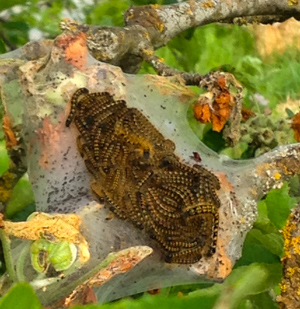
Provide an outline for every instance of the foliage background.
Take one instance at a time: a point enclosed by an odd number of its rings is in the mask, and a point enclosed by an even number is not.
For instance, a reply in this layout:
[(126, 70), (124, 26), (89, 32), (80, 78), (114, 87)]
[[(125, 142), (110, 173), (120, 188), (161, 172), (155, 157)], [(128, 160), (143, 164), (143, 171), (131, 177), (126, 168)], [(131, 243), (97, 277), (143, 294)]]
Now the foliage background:
[[(256, 35), (252, 27), (214, 24), (190, 30), (183, 33), (157, 52), (159, 56), (164, 58), (167, 64), (181, 70), (204, 74), (217, 68), (234, 73), (245, 88), (245, 105), (264, 118), (268, 115), (269, 123), (262, 123), (260, 119), (253, 128), (260, 134), (267, 125), (276, 126), (282, 120), (286, 125), (284, 143), (294, 142), (289, 123), (293, 112), (291, 106), (299, 107), (298, 99), (300, 92), (300, 67), (299, 54), (296, 48), (291, 46), (282, 53), (274, 53), (271, 58), (261, 56), (255, 45)], [(297, 176), (280, 189), (271, 191), (258, 205), (259, 214), (252, 230), (248, 233), (243, 250), (243, 254), (229, 277), (222, 283), (209, 282), (186, 286), (180, 286), (162, 289), (157, 296), (145, 293), (102, 306), (101, 308), (208, 308), (266, 308), (278, 308), (275, 299), (280, 292), (279, 284), (282, 274), (280, 259), (283, 254), (283, 240), (280, 230), (284, 225), (291, 209), (299, 200), (299, 181)], [(72, 0), (62, 1), (55, 0), (41, 1), (34, 0), (23, 4), (23, 0), (0, 1), (0, 53), (5, 53), (21, 46), (32, 39), (55, 38), (60, 32), (58, 25), (62, 17), (70, 17), (89, 24), (123, 26), (122, 13), (132, 5), (143, 5), (151, 3), (170, 4), (177, 1), (167, 0), (154, 1), (146, 0), (110, 0), (96, 1), (88, 0), (84, 2)], [(233, 149), (227, 147), (221, 133), (212, 132), (210, 125), (201, 125), (194, 120), (190, 111), (188, 115), (191, 126), (197, 135), (213, 149), (238, 159), (252, 157), (260, 146), (251, 142), (241, 142)], [(15, 187), (11, 198), (3, 210), (6, 218), (17, 221), (26, 219), (29, 213), (34, 212), (34, 198), (26, 174)], [(23, 304), (30, 303), (30, 308), (42, 308), (30, 287), (24, 282), (12, 288), (0, 301), (0, 308), (25, 308)], [(8, 169), (8, 159), (2, 129), (0, 129), (0, 176)], [(153, 72), (149, 66), (143, 65), (140, 73)], [(6, 268), (1, 257), (0, 271), (2, 275)], [(98, 308), (95, 304), (84, 308)], [(0, 116), (2, 120), (3, 110), (0, 106)], [(272, 147), (281, 143), (282, 139), (277, 141)]]

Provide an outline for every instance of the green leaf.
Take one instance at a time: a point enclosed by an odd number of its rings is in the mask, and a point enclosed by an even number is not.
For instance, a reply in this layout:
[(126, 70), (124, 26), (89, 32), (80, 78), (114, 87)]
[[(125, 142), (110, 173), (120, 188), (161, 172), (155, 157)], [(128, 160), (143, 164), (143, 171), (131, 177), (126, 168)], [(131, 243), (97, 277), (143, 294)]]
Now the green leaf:
[(222, 285), (218, 284), (214, 284), (213, 286), (201, 289), (199, 289), (195, 291), (189, 293), (188, 296), (189, 297), (195, 297), (199, 299), (203, 297), (214, 297), (219, 296), (221, 291)]
[(24, 0), (7, 0), (5, 1), (0, 1), (0, 11), (7, 9), (14, 6), (15, 5), (20, 4), (24, 4)]
[(280, 264), (264, 264), (254, 263), (253, 265), (240, 267), (234, 270), (225, 281), (222, 288), (223, 290), (221, 295), (221, 299), (223, 298), (230, 302), (230, 306), (228, 308), (234, 309), (245, 299), (250, 296), (259, 294), (267, 291), (275, 286), (280, 282), (282, 273), (282, 269)]
[(154, 53), (158, 54), (156, 55), (164, 59), (166, 64), (172, 67), (175, 67), (181, 70), (183, 69), (182, 67), (176, 58), (174, 52), (170, 47), (166, 46), (161, 48), (156, 52)]
[(265, 204), (265, 200), (263, 200), (258, 203), (258, 215), (255, 223), (254, 224), (254, 228), (256, 228), (260, 230), (265, 233), (276, 233), (278, 230), (270, 220), (268, 216), (268, 212), (266, 202)]
[(288, 117), (291, 118), (294, 116), (294, 112), (288, 108), (285, 108), (285, 110), (287, 114)]
[(29, 181), (25, 175), (24, 177), (20, 179), (16, 186), (14, 187), (12, 196), (6, 208), (5, 216), (9, 218), (12, 216), (16, 213), (20, 211), (28, 205), (33, 203), (34, 201), (34, 197), (31, 185)]
[(256, 223), (259, 223), (261, 225), (266, 225), (270, 224), (270, 220), (268, 216), (268, 211), (267, 206), (265, 200), (261, 200), (258, 204), (257, 209), (258, 207), (258, 215), (256, 221)]
[(99, 3), (99, 4), (91, 10), (91, 12), (87, 17), (87, 23), (92, 24), (110, 26), (123, 26), (123, 12), (125, 12), (129, 7), (128, 1), (126, 0), (116, 0), (112, 1), (108, 0), (104, 0), (100, 2)]
[(274, 309), (278, 308), (278, 306), (272, 298), (268, 292), (267, 292), (256, 295), (254, 295), (249, 298), (251, 301), (253, 308), (254, 309), (260, 309), (265, 308), (270, 309)]
[(282, 236), (279, 233), (275, 233), (263, 234), (260, 230), (256, 229), (252, 229), (248, 234), (249, 237), (251, 237), (259, 242), (271, 252), (276, 255), (281, 256), (282, 256), (283, 252), (284, 241)]
[(243, 301), (237, 305), (237, 309), (253, 309), (253, 307), (250, 301), (248, 299), (244, 301)]
[[(169, 295), (175, 296), (173, 295), (178, 295), (179, 292), (184, 294), (182, 295), (185, 295), (192, 296), (192, 292), (193, 293), (196, 291), (208, 291), (207, 289), (210, 288), (214, 289), (213, 288), (215, 285), (214, 283), (213, 282), (209, 282), (205, 281), (204, 282), (195, 284), (189, 284), (174, 286), (170, 288)], [(161, 294), (163, 290), (162, 288), (160, 295), (163, 295)], [(217, 295), (219, 291), (218, 289), (218, 292), (214, 293)], [(208, 293), (213, 293), (209, 290), (210, 292)], [(216, 285), (218, 286), (220, 285)]]
[(30, 285), (27, 283), (19, 283), (10, 289), (6, 295), (0, 300), (0, 309), (43, 309), (43, 308), (39, 301)]
[(278, 256), (272, 253), (263, 245), (255, 239), (252, 238), (251, 235), (247, 236), (247, 237), (244, 244), (242, 252), (242, 256), (240, 260), (236, 263), (235, 267), (247, 265), (249, 265), (255, 262), (264, 263), (276, 263), (280, 264), (280, 260)]
[(31, 214), (35, 211), (36, 211), (36, 207), (35, 203), (31, 203), (26, 206), (20, 211), (19, 211), (12, 215), (9, 219), (12, 221), (17, 222), (26, 221), (26, 220), (29, 216)]
[(290, 197), (289, 192), (289, 187), (287, 183), (285, 183), (283, 187), (281, 189), (277, 189), (270, 191), (266, 198), (266, 202), (268, 213), (268, 215), (273, 224), (279, 229), (283, 228), (290, 213), (291, 208), (295, 205), (295, 201), (296, 202), (294, 198)]
[(7, 30), (11, 30), (28, 31), (30, 29), (28, 24), (25, 22), (15, 21), (17, 22), (7, 22), (3, 23), (3, 27), (7, 29)]
[(193, 297), (165, 297), (158, 295), (153, 296), (149, 295), (144, 295), (146, 296), (136, 300), (130, 299), (125, 299), (115, 302), (98, 306), (100, 305), (79, 306), (71, 307), (74, 309), (101, 309), (154, 309), (152, 308), (161, 309), (174, 309), (172, 308), (181, 309), (187, 309), (185, 308), (194, 309), (199, 309), (201, 306), (201, 309), (212, 309), (214, 304), (216, 301), (216, 295), (211, 296)]
[(3, 40), (0, 38), (0, 54), (7, 52), (6, 51), (6, 46)]
[(222, 134), (218, 132), (212, 131), (214, 130), (210, 130), (208, 131), (207, 131), (203, 138), (202, 142), (206, 144), (208, 147), (217, 152), (218, 152), (224, 148), (226, 143), (222, 136)]
[(248, 148), (248, 144), (243, 142), (239, 142), (238, 144), (233, 147), (227, 147), (221, 151), (220, 150), (220, 154), (224, 154), (233, 159), (240, 159), (242, 155)]
[(9, 165), (9, 159), (8, 154), (6, 149), (6, 145), (4, 140), (3, 140), (1, 141), (0, 142), (0, 175), (1, 175), (8, 169)]

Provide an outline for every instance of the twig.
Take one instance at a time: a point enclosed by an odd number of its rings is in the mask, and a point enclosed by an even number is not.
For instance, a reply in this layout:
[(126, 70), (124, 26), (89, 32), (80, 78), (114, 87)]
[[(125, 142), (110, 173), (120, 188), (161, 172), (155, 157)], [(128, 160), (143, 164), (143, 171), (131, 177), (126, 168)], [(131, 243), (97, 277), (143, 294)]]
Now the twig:
[(17, 282), (17, 280), (16, 271), (15, 271), (12, 257), (10, 244), (11, 242), (9, 238), (5, 233), (3, 229), (0, 229), (0, 239), (2, 244), (4, 257), (5, 262), (7, 271), (10, 279), (13, 282)]

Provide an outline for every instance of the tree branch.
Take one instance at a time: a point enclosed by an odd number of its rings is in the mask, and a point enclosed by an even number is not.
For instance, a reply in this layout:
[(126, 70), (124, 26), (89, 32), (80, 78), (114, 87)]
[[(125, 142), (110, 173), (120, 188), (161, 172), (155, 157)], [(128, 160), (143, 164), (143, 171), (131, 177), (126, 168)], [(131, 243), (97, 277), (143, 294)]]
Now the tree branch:
[[(75, 34), (79, 31), (85, 33), (87, 40), (87, 44), (91, 53), (97, 60), (107, 62), (121, 67), (125, 73), (136, 73), (139, 69), (143, 60), (151, 64), (160, 75), (173, 75), (179, 73), (175, 70), (173, 71), (162, 63), (154, 54), (155, 50), (165, 45), (180, 33), (191, 28), (215, 22), (233, 22), (236, 18), (247, 17), (258, 22), (261, 20), (265, 22), (270, 21), (274, 21), (275, 16), (279, 16), (281, 21), (291, 17), (300, 18), (300, 6), (298, 2), (277, 0), (258, 0), (254, 2), (245, 0), (233, 0), (229, 2), (217, 0), (197, 1), (190, 1), (165, 6), (151, 5), (130, 8), (124, 16), (126, 26), (124, 28), (112, 27), (101, 27), (85, 25), (80, 25), (78, 22), (65, 19), (61, 24), (61, 29), (69, 32)], [(186, 81), (190, 84), (194, 84), (194, 78), (198, 81), (200, 76), (193, 77), (188, 76)]]

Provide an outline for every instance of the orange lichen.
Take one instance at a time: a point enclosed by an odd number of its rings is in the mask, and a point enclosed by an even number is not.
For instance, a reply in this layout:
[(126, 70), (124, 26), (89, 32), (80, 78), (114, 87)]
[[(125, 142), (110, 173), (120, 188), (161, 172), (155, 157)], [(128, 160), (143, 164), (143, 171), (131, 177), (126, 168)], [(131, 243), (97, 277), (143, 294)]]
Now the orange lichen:
[(300, 142), (300, 112), (298, 112), (298, 113), (294, 115), (292, 119), (292, 123), (291, 126), (294, 131), (294, 136), (297, 141)]
[(8, 115), (5, 115), (3, 118), (3, 125), (2, 125), (5, 136), (6, 144), (7, 149), (10, 150), (15, 146), (18, 144), (17, 138), (16, 138), (13, 130), (12, 129), (10, 119)]
[(217, 252), (219, 253), (219, 256), (215, 263), (210, 263), (210, 267), (208, 271), (208, 275), (212, 278), (214, 278), (214, 275), (213, 275), (216, 270), (216, 265), (218, 265), (218, 277), (221, 278), (225, 278), (229, 275), (232, 270), (233, 266), (231, 259), (228, 256), (225, 249), (228, 246), (220, 239), (218, 246)]
[(220, 181), (221, 185), (221, 186), (224, 191), (231, 192), (233, 191), (233, 187), (231, 182), (228, 179), (226, 174), (219, 172), (221, 173), (216, 173), (216, 175)]
[(66, 62), (71, 64), (76, 67), (80, 70), (84, 70), (86, 64), (88, 51), (86, 43), (86, 36), (81, 32), (76, 35), (71, 36), (71, 35), (59, 37), (57, 44), (58, 45), (65, 48), (65, 58)]
[(60, 127), (52, 124), (51, 121), (50, 117), (45, 117), (43, 121), (43, 127), (39, 129), (38, 130), (38, 136), (40, 141), (42, 145), (42, 152), (41, 156), (39, 160), (39, 165), (44, 169), (50, 168), (49, 167), (49, 157), (53, 156), (54, 157), (58, 150), (59, 141), (61, 137), (59, 133), (60, 131)]
[(234, 97), (230, 94), (228, 86), (226, 84), (226, 79), (223, 75), (217, 79), (216, 84), (212, 92), (201, 95), (198, 100), (194, 104), (194, 115), (197, 120), (203, 123), (212, 122), (212, 130), (219, 132), (224, 128), (224, 126), (229, 118), (234, 104)]

